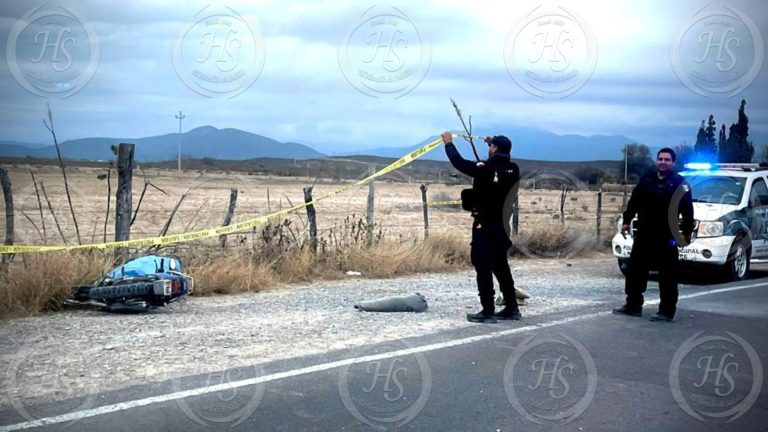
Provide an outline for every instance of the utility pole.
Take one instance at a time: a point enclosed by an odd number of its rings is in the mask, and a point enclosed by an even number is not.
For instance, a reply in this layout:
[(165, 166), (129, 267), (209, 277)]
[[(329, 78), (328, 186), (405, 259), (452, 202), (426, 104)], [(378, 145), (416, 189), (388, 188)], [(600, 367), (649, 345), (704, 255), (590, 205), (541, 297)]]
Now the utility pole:
[(629, 145), (625, 144), (624, 151), (625, 155), (624, 160), (624, 182), (625, 186), (627, 182), (627, 171), (628, 161), (627, 163), (628, 157), (628, 146)]
[(181, 143), (182, 125), (182, 121), (186, 116), (182, 114), (182, 111), (180, 110), (178, 115), (175, 115), (175, 118), (179, 120), (179, 128), (177, 144), (178, 156), (178, 171), (180, 174), (181, 170)]

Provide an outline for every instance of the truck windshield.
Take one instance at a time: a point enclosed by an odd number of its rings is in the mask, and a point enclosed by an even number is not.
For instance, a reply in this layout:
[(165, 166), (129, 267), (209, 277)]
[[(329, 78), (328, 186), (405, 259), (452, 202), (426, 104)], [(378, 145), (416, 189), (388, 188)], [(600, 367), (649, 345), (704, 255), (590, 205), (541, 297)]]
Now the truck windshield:
[(744, 189), (746, 178), (723, 176), (685, 175), (686, 179), (691, 186), (693, 202), (698, 202), (720, 204), (736, 205), (740, 203)]

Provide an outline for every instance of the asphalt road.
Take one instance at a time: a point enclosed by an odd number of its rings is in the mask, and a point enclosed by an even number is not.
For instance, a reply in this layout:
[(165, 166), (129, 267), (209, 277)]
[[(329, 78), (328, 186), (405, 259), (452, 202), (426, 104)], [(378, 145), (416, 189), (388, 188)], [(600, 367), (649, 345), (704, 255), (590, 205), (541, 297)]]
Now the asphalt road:
[[(153, 431), (259, 431), (334, 430), (548, 431), (552, 430), (585, 431), (649, 430), (656, 431), (768, 431), (768, 391), (762, 367), (768, 366), (768, 275), (763, 268), (746, 282), (716, 285), (686, 284), (682, 289), (676, 323), (655, 323), (648, 320), (656, 304), (647, 304), (643, 318), (616, 316), (601, 306), (492, 325), (479, 325), (426, 337), (231, 370), (120, 390), (87, 398), (37, 405), (0, 408), (0, 430)], [(646, 300), (657, 300), (658, 292), (651, 288)]]

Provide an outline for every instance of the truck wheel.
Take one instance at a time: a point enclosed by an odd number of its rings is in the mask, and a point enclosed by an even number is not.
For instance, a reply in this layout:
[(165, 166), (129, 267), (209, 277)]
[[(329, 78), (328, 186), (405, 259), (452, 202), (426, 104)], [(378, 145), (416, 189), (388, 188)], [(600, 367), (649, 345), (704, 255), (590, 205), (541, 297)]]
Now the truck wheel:
[(746, 236), (739, 236), (734, 241), (729, 251), (726, 263), (723, 267), (723, 272), (728, 281), (738, 281), (746, 279), (749, 273), (751, 250), (751, 243)]
[(622, 275), (627, 276), (629, 262), (625, 259), (618, 259), (618, 265), (619, 269), (622, 274)]

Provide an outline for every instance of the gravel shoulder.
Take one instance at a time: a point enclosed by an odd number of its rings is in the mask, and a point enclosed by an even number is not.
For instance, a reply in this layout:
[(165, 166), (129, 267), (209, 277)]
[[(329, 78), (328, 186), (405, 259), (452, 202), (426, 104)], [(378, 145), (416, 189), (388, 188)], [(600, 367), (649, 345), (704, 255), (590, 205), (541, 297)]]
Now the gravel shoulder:
[[(16, 405), (28, 401), (63, 400), (139, 384), (283, 359), (317, 354), (390, 340), (420, 336), (475, 325), (466, 322), (465, 313), (479, 308), (473, 269), (464, 269), (454, 273), (414, 275), (392, 279), (349, 278), (345, 280), (286, 285), (266, 292), (216, 297), (194, 298), (140, 315), (116, 315), (93, 311), (69, 311), (37, 317), (0, 321), (0, 406)], [(510, 260), (517, 285), (525, 289), (533, 296), (521, 309), (525, 317), (565, 311), (601, 304), (615, 305), (623, 300), (623, 279), (612, 256), (602, 255), (592, 258), (545, 260)], [(424, 313), (370, 313), (357, 311), (352, 306), (359, 301), (414, 292), (425, 295), (430, 309)]]

